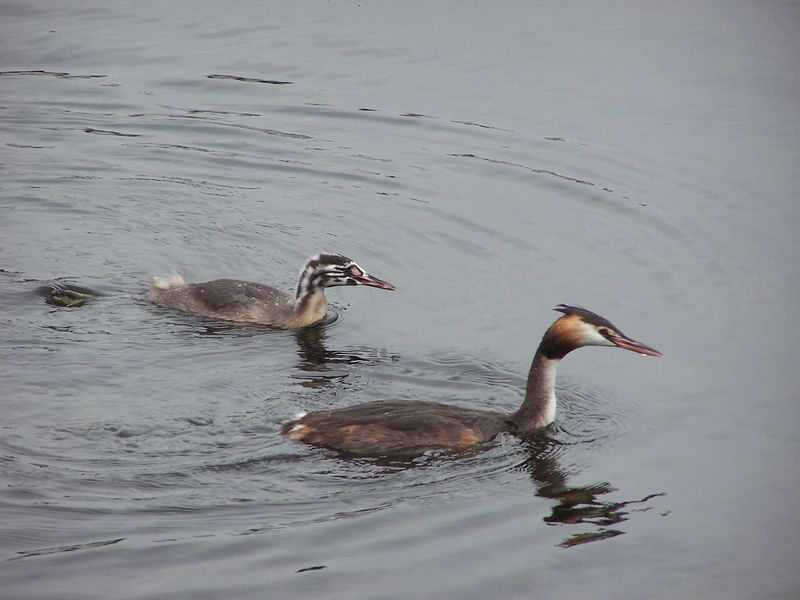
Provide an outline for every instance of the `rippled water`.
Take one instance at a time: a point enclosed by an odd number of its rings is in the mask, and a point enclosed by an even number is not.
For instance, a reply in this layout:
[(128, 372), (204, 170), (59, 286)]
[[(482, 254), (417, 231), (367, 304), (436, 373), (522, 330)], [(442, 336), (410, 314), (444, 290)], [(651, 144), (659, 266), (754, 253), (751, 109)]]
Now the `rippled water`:
[[(2, 182), (0, 200), (0, 410), (0, 585), (8, 598), (521, 598), (525, 597), (790, 598), (797, 596), (797, 397), (795, 304), (800, 280), (799, 212), (793, 176), (800, 158), (797, 4), (739, 2), (720, 7), (713, 2), (639, 3), (241, 3), (19, 3), (3, 3), (0, 105)], [(469, 407), (511, 411), (519, 405), (532, 352), (560, 302), (583, 304), (665, 353), (659, 360), (593, 348), (568, 356), (559, 377), (559, 415), (554, 427), (524, 439), (502, 436), (487, 448), (454, 456), (434, 453), (412, 460), (347, 459), (279, 437), (278, 425), (298, 411), (344, 406), (375, 399), (435, 399)], [(191, 281), (233, 276), (291, 288), (304, 258), (320, 250), (342, 252), (399, 288), (395, 294), (371, 289), (333, 289), (327, 323), (298, 333), (227, 324), (156, 308), (145, 301), (145, 278), (175, 269)], [(93, 289), (98, 297), (66, 308), (45, 301), (53, 286)]]

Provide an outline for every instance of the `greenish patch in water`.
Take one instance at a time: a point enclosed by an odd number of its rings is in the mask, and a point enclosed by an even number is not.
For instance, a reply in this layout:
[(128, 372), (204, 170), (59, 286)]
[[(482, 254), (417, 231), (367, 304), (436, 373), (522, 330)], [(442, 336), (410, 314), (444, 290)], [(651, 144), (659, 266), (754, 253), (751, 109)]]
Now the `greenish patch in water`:
[(54, 306), (71, 308), (82, 306), (102, 294), (84, 287), (67, 284), (48, 284), (37, 288), (37, 292), (43, 297), (47, 303)]

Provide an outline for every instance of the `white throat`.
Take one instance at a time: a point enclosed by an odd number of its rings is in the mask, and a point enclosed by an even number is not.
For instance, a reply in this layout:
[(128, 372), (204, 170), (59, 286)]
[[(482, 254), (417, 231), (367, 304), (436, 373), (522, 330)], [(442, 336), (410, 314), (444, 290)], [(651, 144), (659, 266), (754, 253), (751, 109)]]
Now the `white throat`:
[(557, 401), (555, 393), (555, 385), (557, 370), (560, 359), (548, 359), (538, 351), (534, 357), (528, 377), (526, 388), (525, 400), (519, 410), (511, 418), (521, 433), (539, 429), (555, 421), (557, 406)]
[(560, 361), (556, 359), (544, 359), (541, 370), (538, 371), (539, 380), (539, 384), (546, 399), (542, 410), (540, 419), (536, 426), (543, 427), (555, 421), (557, 409), (557, 399), (555, 393), (555, 385), (558, 365)]

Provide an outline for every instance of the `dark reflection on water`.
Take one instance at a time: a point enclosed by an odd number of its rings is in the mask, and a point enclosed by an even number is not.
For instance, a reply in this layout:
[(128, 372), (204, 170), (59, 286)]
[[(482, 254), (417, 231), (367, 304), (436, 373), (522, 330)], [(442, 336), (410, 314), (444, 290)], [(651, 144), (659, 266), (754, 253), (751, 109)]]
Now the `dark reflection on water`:
[(279, 85), (289, 85), (293, 82), (288, 81), (270, 80), (254, 78), (242, 76), (217, 74), (211, 74), (206, 76), (210, 79), (228, 79), (241, 82), (260, 83)]
[(19, 556), (7, 559), (9, 561), (38, 556), (60, 553), (72, 552), (84, 550), (89, 550), (112, 545), (124, 541), (126, 538), (118, 538), (116, 539), (104, 540), (50, 548), (45, 548), (18, 552)]
[(544, 522), (550, 525), (591, 525), (595, 527), (594, 531), (574, 533), (565, 538), (559, 545), (566, 548), (623, 535), (624, 531), (608, 528), (627, 521), (631, 511), (622, 510), (631, 505), (644, 504), (657, 497), (666, 496), (664, 492), (651, 494), (639, 500), (627, 501), (609, 501), (600, 499), (601, 497), (619, 491), (608, 482), (602, 482), (584, 486), (569, 486), (570, 473), (563, 469), (559, 462), (559, 455), (563, 454), (565, 445), (544, 431), (524, 437), (523, 444), (529, 455), (520, 467), (530, 472), (531, 477), (537, 488), (536, 496), (558, 501), (552, 508), (552, 513), (544, 518)]
[(0, 77), (31, 76), (46, 76), (67, 79), (84, 79), (101, 78), (108, 77), (105, 75), (77, 75), (64, 72), (56, 72), (40, 70), (34, 70), (30, 71), (0, 71)]
[(306, 388), (318, 388), (329, 384), (347, 377), (347, 372), (342, 370), (341, 366), (352, 365), (361, 365), (365, 367), (387, 361), (396, 361), (400, 358), (386, 350), (352, 347), (342, 350), (330, 350), (326, 345), (327, 330), (338, 318), (338, 313), (330, 313), (323, 324), (302, 329), (292, 332), (296, 340), (298, 360), (297, 366), (298, 372), (291, 377), (301, 382), (302, 386)]

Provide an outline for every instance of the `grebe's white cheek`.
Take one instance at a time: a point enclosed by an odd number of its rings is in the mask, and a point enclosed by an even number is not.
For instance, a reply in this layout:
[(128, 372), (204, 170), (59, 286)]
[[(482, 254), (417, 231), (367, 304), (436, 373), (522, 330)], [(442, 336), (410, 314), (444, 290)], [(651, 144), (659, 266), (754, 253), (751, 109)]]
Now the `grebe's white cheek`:
[(601, 346), (614, 347), (615, 344), (600, 334), (596, 327), (585, 323), (581, 327), (581, 339), (584, 345)]

